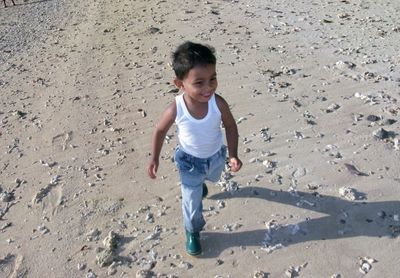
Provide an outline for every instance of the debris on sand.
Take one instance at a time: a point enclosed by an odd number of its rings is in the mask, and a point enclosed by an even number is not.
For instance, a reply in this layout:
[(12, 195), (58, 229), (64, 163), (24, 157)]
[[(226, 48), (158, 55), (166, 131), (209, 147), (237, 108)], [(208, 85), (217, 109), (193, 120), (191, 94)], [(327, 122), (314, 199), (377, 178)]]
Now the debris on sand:
[(352, 201), (356, 200), (356, 190), (352, 188), (348, 187), (344, 186), (346, 187), (341, 187), (339, 190), (339, 194), (346, 199)]
[(376, 262), (378, 262), (374, 259), (369, 257), (359, 257), (359, 262), (358, 260), (359, 266), (359, 271), (363, 274), (367, 274), (372, 268), (372, 264)]
[(344, 163), (345, 166), (348, 171), (352, 174), (358, 176), (368, 176), (368, 174), (362, 172), (357, 169), (354, 165), (346, 163)]

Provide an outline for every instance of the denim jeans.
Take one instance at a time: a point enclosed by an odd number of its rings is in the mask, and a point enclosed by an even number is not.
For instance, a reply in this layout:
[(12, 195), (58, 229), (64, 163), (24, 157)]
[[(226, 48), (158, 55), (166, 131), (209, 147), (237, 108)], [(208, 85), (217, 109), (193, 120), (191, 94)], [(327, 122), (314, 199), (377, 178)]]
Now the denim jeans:
[(202, 202), (203, 184), (206, 180), (213, 182), (217, 182), (219, 180), (225, 165), (227, 148), (223, 145), (217, 153), (208, 158), (203, 159), (192, 156), (177, 148), (175, 154), (175, 162), (179, 172), (181, 184), (182, 198), (182, 204), (183, 218), (185, 229), (189, 232), (200, 232), (205, 225), (205, 221), (202, 214), (203, 208)]

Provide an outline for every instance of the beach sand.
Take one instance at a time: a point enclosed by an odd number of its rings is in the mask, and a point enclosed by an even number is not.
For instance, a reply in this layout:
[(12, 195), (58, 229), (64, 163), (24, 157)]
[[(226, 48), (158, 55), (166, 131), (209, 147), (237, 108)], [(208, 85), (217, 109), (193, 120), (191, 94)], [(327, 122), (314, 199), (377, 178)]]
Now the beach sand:
[[(400, 39), (400, 3), (395, 1), (238, 1), (134, 1), (29, 1), (15, 0), (18, 5), (0, 9), (0, 277), (362, 277), (398, 277), (400, 270), (399, 233), (400, 235), (399, 106), (400, 79), (398, 43)], [(175, 127), (171, 129), (163, 148), (157, 181), (150, 180), (146, 173), (152, 132), (162, 112), (178, 93), (172, 83), (174, 77), (170, 65), (171, 52), (186, 39), (215, 46), (217, 54), (218, 91), (228, 102), (237, 121), (240, 135), (239, 155), (244, 164), (242, 170), (234, 174), (227, 171), (219, 184), (209, 184), (209, 197), (204, 202), (206, 225), (202, 235), (203, 254), (195, 259), (185, 253), (178, 178), (172, 158), (176, 144)]]

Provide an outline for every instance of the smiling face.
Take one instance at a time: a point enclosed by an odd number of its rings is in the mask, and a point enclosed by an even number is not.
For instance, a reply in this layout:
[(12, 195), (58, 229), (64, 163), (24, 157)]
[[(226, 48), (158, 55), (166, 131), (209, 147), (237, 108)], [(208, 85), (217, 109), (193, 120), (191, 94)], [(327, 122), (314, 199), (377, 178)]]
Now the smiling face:
[(183, 80), (175, 79), (175, 85), (183, 91), (192, 101), (197, 102), (208, 102), (214, 93), (218, 85), (217, 78), (216, 69), (215, 65), (211, 64), (204, 65), (198, 65), (191, 69)]

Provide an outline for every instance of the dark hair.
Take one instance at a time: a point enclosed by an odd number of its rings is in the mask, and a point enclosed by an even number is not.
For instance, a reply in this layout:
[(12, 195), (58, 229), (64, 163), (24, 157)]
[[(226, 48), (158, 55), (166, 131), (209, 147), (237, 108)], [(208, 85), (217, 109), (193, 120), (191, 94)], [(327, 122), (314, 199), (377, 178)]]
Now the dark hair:
[(172, 57), (172, 66), (176, 76), (178, 79), (182, 80), (186, 77), (190, 70), (196, 66), (201, 65), (208, 65), (210, 64), (215, 65), (216, 63), (215, 51), (213, 47), (206, 45), (199, 44), (188, 41), (179, 46), (173, 54)]

